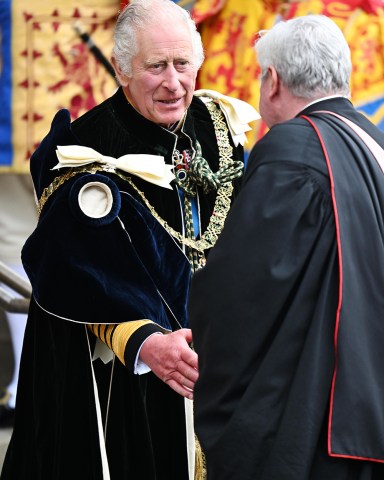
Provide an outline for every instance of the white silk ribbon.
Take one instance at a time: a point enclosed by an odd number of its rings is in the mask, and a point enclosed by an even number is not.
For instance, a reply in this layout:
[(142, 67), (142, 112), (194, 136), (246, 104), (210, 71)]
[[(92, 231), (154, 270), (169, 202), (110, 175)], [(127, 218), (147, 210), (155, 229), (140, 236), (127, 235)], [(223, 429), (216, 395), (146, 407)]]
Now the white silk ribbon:
[(160, 156), (145, 154), (128, 154), (117, 158), (103, 155), (89, 147), (74, 145), (67, 145), (65, 146), (57, 146), (56, 154), (58, 158), (59, 162), (52, 170), (63, 168), (78, 167), (87, 165), (95, 162), (111, 166), (116, 169), (135, 175), (149, 182), (165, 188), (172, 189), (170, 183), (175, 177), (172, 172), (173, 166), (165, 164), (164, 157)]
[(213, 90), (201, 89), (194, 92), (194, 95), (200, 97), (204, 101), (204, 96), (212, 99), (218, 103), (225, 116), (234, 142), (236, 146), (240, 143), (243, 145), (248, 141), (245, 132), (252, 130), (252, 128), (247, 124), (261, 118), (255, 108), (246, 102), (236, 98), (227, 96)]

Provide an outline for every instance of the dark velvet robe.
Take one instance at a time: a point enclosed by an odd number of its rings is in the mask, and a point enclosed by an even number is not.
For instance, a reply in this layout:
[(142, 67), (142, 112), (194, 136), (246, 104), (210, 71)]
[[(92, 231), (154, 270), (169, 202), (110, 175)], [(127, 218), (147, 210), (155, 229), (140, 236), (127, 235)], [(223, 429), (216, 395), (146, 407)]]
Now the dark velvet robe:
[(194, 276), (190, 289), (189, 314), (195, 348), (199, 356), (199, 378), (195, 388), (195, 427), (207, 459), (208, 480), (378, 480), (384, 478), (384, 386), (382, 346), (384, 342), (384, 305), (382, 287), (384, 280), (384, 176), (376, 161), (367, 149), (346, 125), (330, 116), (312, 113), (318, 110), (331, 110), (355, 122), (384, 147), (384, 134), (354, 109), (348, 100), (339, 98), (321, 101), (301, 112), (316, 122), (329, 154), (328, 166), (316, 131), (305, 118), (296, 118), (273, 127), (251, 152), (242, 188), (232, 208), (221, 236), (210, 254), (206, 267)]
[[(188, 326), (186, 303), (190, 277), (190, 265), (182, 249), (149, 212), (131, 186), (113, 173), (99, 172), (94, 174), (81, 173), (63, 184), (49, 197), (42, 211), (37, 228), (27, 240), (22, 253), (23, 264), (31, 281), (33, 291), (21, 362), (14, 429), (0, 480), (100, 480), (104, 479), (183, 480), (188, 479), (184, 400), (153, 374), (136, 375), (132, 373), (136, 350), (148, 335), (161, 329), (172, 330)], [(118, 90), (112, 97), (71, 124), (67, 110), (57, 112), (50, 132), (31, 158), (31, 171), (38, 198), (59, 172), (50, 170), (57, 162), (55, 151), (57, 145), (84, 145), (115, 158), (130, 153), (146, 153), (164, 156), (166, 163), (172, 164), (172, 153), (176, 143), (175, 135), (146, 120), (127, 103), (122, 91)], [(99, 359), (91, 362), (95, 339), (87, 330), (86, 323), (118, 323), (148, 318), (156, 323), (140, 329), (133, 334), (133, 352), (126, 367), (117, 359), (106, 364)], [(208, 111), (201, 101), (195, 97), (185, 120), (184, 130), (194, 141), (197, 137), (213, 172), (218, 169), (219, 157), (213, 124)], [(181, 232), (183, 218), (178, 191), (174, 184), (170, 191), (131, 176), (133, 181), (155, 208), (158, 214), (174, 228)], [(110, 213), (101, 219), (89, 218), (82, 213), (77, 200), (81, 186), (94, 179), (103, 183), (112, 191), (113, 207)], [(110, 476), (103, 473), (93, 376), (97, 384)], [(204, 195), (199, 193), (201, 229), (205, 230), (213, 209), (215, 194)], [(241, 160), (243, 150), (234, 147), (234, 160)]]

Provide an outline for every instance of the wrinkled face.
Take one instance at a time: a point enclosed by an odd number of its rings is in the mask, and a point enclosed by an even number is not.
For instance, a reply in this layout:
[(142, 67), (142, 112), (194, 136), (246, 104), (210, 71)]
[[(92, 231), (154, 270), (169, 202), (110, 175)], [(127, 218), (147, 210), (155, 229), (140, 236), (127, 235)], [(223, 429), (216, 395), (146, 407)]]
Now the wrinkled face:
[(191, 103), (197, 74), (197, 69), (194, 64), (192, 41), (190, 33), (186, 26), (178, 22), (172, 22), (168, 20), (159, 19), (159, 23), (152, 27), (148, 27), (143, 31), (139, 32), (137, 37), (139, 52), (132, 62), (132, 77), (118, 78), (131, 104), (147, 119), (157, 124), (167, 127), (181, 119), (185, 111)]

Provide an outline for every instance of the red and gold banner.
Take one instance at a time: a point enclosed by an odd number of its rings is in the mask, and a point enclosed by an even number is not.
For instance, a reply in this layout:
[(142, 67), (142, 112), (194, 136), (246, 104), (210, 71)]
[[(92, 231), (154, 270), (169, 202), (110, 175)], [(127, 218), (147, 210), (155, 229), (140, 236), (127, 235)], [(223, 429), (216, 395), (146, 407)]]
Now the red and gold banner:
[(76, 31), (76, 26), (88, 35), (109, 61), (112, 47), (113, 29), (117, 13), (123, 4), (117, 0), (94, 0), (86, 2), (78, 2), (71, 0), (58, 0), (51, 2), (12, 0), (3, 0), (1, 4), (2, 52), (2, 65), (0, 89), (2, 99), (8, 103), (9, 111), (1, 116), (1, 148), (0, 171), (29, 172), (29, 158), (31, 154), (48, 131), (54, 114), (61, 108), (69, 108), (73, 120), (113, 93), (116, 86), (116, 80), (95, 57)]

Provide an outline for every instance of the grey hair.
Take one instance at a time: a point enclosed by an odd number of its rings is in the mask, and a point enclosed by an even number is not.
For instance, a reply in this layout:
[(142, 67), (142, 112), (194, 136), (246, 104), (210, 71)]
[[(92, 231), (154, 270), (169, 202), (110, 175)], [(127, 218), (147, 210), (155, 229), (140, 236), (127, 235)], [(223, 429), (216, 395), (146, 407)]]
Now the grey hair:
[(350, 77), (352, 69), (350, 48), (339, 27), (329, 18), (323, 15), (308, 15), (285, 21), (280, 21), (264, 34), (255, 44), (255, 49), (262, 76), (266, 75), (269, 66), (274, 66), (282, 82), (294, 96), (307, 99), (314, 99), (321, 95), (330, 95), (337, 94), (350, 96)]
[(121, 11), (117, 19), (114, 34), (114, 44), (112, 53), (122, 73), (130, 77), (132, 76), (132, 60), (138, 54), (137, 32), (143, 28), (155, 25), (164, 17), (169, 18), (176, 22), (180, 21), (185, 23), (186, 27), (190, 30), (195, 64), (197, 70), (200, 68), (204, 60), (204, 52), (201, 37), (192, 18), (187, 10), (181, 7), (171, 0), (131, 0), (127, 6)]

